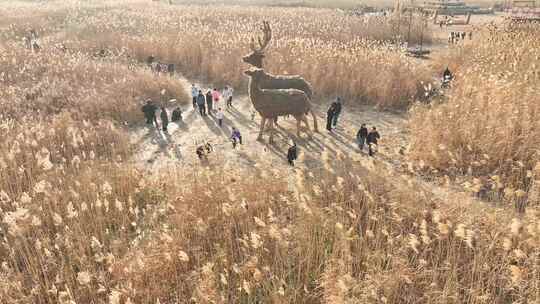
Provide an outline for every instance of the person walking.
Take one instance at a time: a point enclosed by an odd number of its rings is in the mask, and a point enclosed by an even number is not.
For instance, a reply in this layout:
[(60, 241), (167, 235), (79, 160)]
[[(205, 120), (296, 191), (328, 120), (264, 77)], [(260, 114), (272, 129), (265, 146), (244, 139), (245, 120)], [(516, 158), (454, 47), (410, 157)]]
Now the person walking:
[(198, 88), (194, 85), (196, 84), (192, 84), (191, 88), (191, 92), (192, 98), (193, 108), (196, 109), (197, 107), (197, 99), (199, 92)]
[(145, 105), (141, 109), (145, 116), (147, 124), (151, 124), (155, 123), (156, 127), (158, 126), (157, 120), (155, 114), (158, 108), (154, 105), (152, 100), (148, 99)]
[(206, 102), (208, 114), (212, 115), (213, 105), (213, 100), (212, 95), (210, 90), (209, 90), (206, 95)]
[(297, 147), (295, 142), (292, 143), (294, 144), (290, 147), (289, 148), (287, 154), (287, 159), (290, 166), (294, 166), (294, 162), (297, 158)]
[(378, 144), (378, 140), (380, 139), (380, 135), (377, 130), (376, 127), (373, 127), (371, 131), (368, 134), (367, 139), (367, 143), (369, 150), (369, 156), (374, 156), (375, 152), (377, 148), (376, 148)]
[(176, 107), (173, 111), (171, 117), (171, 121), (175, 122), (183, 120), (182, 119), (182, 112), (180, 107)]
[(160, 116), (162, 124), (162, 129), (164, 132), (168, 132), (167, 128), (168, 126), (169, 120), (167, 112), (168, 111), (164, 108), (166, 107), (161, 107), (161, 111)]
[(217, 107), (220, 99), (220, 94), (218, 90), (216, 89), (218, 88), (214, 88), (212, 92), (213, 101), (216, 105)]
[(198, 95), (196, 99), (196, 103), (199, 109), (199, 112), (201, 116), (205, 116), (206, 115), (205, 102), (205, 97), (200, 89), (198, 92)]
[(228, 99), (229, 91), (228, 86), (225, 86), (222, 90), (221, 95), (223, 99), (226, 103), (226, 107), (228, 107)]
[(227, 99), (227, 108), (231, 108), (233, 106), (232, 103), (233, 98), (234, 90), (231, 85), (230, 87), (229, 85), (227, 92), (228, 90)]
[(219, 127), (222, 127), (223, 117), (224, 119), (224, 114), (221, 108), (218, 108), (218, 110), (216, 114), (216, 119), (217, 117)]
[(335, 103), (335, 109), (333, 117), (333, 127), (335, 128), (337, 126), (338, 120), (342, 110), (342, 102), (340, 97), (337, 97), (337, 99)]
[(357, 133), (356, 138), (357, 136), (357, 141), (360, 151), (363, 151), (364, 146), (366, 142), (366, 140), (368, 136), (368, 130), (366, 126), (366, 124), (362, 124), (361, 127)]
[(242, 137), (240, 131), (234, 127), (232, 128), (232, 132), (231, 139), (233, 144), (233, 148), (236, 148), (237, 144), (238, 143), (242, 144)]
[(335, 103), (332, 103), (329, 108), (327, 112), (327, 120), (326, 129), (331, 132), (332, 130), (332, 125), (333, 119), (335, 112)]

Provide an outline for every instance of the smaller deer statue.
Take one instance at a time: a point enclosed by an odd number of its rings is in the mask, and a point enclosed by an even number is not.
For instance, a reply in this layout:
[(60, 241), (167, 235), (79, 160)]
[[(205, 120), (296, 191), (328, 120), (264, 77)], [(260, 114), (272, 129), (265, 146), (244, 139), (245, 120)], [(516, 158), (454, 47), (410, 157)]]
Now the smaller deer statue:
[(312, 112), (310, 100), (303, 91), (295, 89), (262, 89), (260, 86), (260, 79), (265, 76), (264, 70), (253, 68), (244, 73), (250, 77), (249, 86), (249, 97), (256, 111), (260, 114), (262, 118), (260, 130), (258, 138), (261, 140), (267, 120), (269, 124), (270, 134), (269, 142), (273, 143), (274, 123), (274, 118), (279, 116), (292, 115), (297, 121), (297, 136), (300, 136), (301, 122), (304, 122), (309, 132), (309, 124), (306, 117), (307, 113), (311, 112), (316, 122), (316, 119)]

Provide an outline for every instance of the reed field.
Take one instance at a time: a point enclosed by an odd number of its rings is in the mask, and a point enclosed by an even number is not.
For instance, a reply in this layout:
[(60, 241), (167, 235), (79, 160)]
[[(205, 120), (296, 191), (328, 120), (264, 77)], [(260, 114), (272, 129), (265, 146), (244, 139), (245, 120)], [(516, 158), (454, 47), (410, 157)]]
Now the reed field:
[(456, 83), (450, 93), (447, 101), (427, 107), (421, 106), (412, 111), (411, 131), (413, 135), (412, 150), (415, 158), (421, 159), (427, 166), (453, 176), (467, 174), (476, 178), (469, 186), (474, 192), (489, 192), (496, 196), (516, 200), (516, 195), (521, 198), (533, 187), (538, 176), (533, 173), (534, 169), (538, 170), (540, 158), (540, 128), (538, 114), (540, 110), (540, 95), (537, 87), (540, 82), (538, 71), (540, 60), (539, 46), (540, 36), (537, 25), (524, 25), (506, 29), (489, 28), (482, 37), (474, 43), (454, 50), (443, 62), (451, 62), (457, 72)]
[(333, 97), (339, 92), (343, 97), (381, 106), (385, 108), (406, 108), (414, 97), (423, 95), (423, 88), (420, 82), (430, 81), (429, 71), (410, 63), (402, 51), (391, 42), (397, 39), (410, 38), (411, 43), (417, 43), (421, 39), (427, 44), (431, 38), (430, 30), (420, 28), (423, 23), (413, 18), (409, 35), (408, 17), (398, 20), (375, 17), (365, 19), (326, 9), (290, 8), (266, 8), (262, 11), (257, 7), (185, 6), (151, 5), (134, 2), (128, 7), (111, 2), (105, 10), (102, 5), (91, 10), (78, 8), (66, 9), (54, 8), (52, 13), (45, 8), (41, 14), (55, 16), (44, 21), (37, 17), (34, 24), (22, 22), (15, 25), (7, 35), (14, 37), (29, 27), (36, 27), (47, 37), (42, 40), (51, 46), (61, 42), (72, 52), (93, 52), (101, 48), (128, 55), (132, 61), (144, 62), (148, 56), (153, 55), (161, 61), (175, 64), (183, 74), (191, 78), (201, 78), (206, 82), (219, 86), (227, 84), (240, 88), (247, 87), (247, 81), (242, 72), (247, 67), (240, 59), (250, 51), (249, 44), (251, 38), (262, 35), (259, 29), (264, 19), (270, 21), (274, 34), (264, 67), (270, 72), (277, 74), (301, 74), (317, 88), (316, 95)]
[[(302, 74), (315, 88), (318, 103), (329, 96), (346, 96), (354, 104), (404, 110), (413, 103), (433, 76), (432, 68), (405, 57), (394, 45), (392, 24), (374, 20), (363, 23), (328, 9), (176, 6), (138, 1), (53, 1), (49, 2), (11, 1), (0, 3), (0, 52), (0, 304), (253, 303), (535, 303), (540, 301), (538, 250), (540, 243), (540, 213), (533, 203), (520, 213), (451, 195), (435, 195), (429, 184), (402, 172), (382, 157), (374, 159), (340, 152), (344, 143), (329, 140), (319, 157), (322, 165), (313, 171), (301, 153), (296, 167), (252, 165), (249, 169), (218, 164), (192, 167), (172, 167), (152, 172), (133, 158), (138, 145), (132, 141), (133, 130), (144, 129), (140, 107), (148, 97), (165, 106), (191, 106), (184, 78), (153, 74), (142, 62), (151, 54), (164, 62), (175, 63), (180, 74), (190, 80), (234, 85), (238, 95), (244, 94), (246, 65), (240, 62), (262, 19), (269, 20), (275, 32), (265, 64), (272, 73)], [(411, 113), (411, 158), (448, 175), (467, 174), (499, 181), (509, 196), (534, 199), (531, 180), (540, 179), (536, 85), (538, 81), (538, 30), (523, 27), (507, 31), (495, 29), (481, 40), (448, 54), (448, 58), (465, 51), (473, 55), (455, 66), (457, 77), (448, 99), (428, 106), (414, 106)], [(32, 27), (40, 33), (41, 51), (25, 50), (20, 38)], [(100, 49), (107, 49), (106, 56), (95, 56)]]

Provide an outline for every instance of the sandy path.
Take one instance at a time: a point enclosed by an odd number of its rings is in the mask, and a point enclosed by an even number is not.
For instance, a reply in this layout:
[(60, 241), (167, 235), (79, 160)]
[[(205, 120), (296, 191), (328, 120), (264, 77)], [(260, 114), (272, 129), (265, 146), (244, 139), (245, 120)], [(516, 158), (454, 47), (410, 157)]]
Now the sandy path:
[[(233, 109), (223, 111), (225, 115), (222, 128), (218, 126), (217, 119), (212, 115), (203, 117), (190, 106), (183, 106), (183, 121), (178, 123), (169, 123), (168, 133), (140, 124), (132, 129), (131, 139), (137, 148), (134, 159), (136, 163), (150, 170), (158, 170), (164, 167), (192, 167), (204, 165), (223, 164), (227, 166), (240, 166), (255, 170), (259, 167), (269, 166), (276, 169), (288, 168), (286, 153), (291, 139), (297, 142), (300, 152), (304, 154), (305, 164), (313, 168), (321, 165), (320, 159), (323, 150), (328, 150), (331, 155), (340, 151), (349, 156), (354, 153), (369, 157), (359, 151), (355, 142), (356, 133), (362, 122), (377, 127), (383, 138), (380, 149), (381, 154), (387, 154), (391, 151), (397, 151), (396, 138), (401, 139), (397, 142), (404, 141), (406, 117), (403, 115), (377, 111), (372, 108), (351, 109), (345, 104), (338, 128), (331, 134), (324, 129), (326, 121), (325, 115), (328, 102), (316, 109), (320, 133), (313, 133), (313, 141), (304, 132), (298, 140), (296, 136), (296, 121), (292, 118), (280, 119), (274, 145), (267, 144), (269, 135), (265, 134), (264, 141), (257, 141), (260, 121), (258, 114), (253, 117), (253, 111), (248, 96), (235, 96)], [(211, 143), (215, 151), (210, 154), (208, 163), (202, 162), (198, 159), (195, 151), (198, 145), (207, 141)], [(229, 139), (232, 127), (236, 127), (241, 131), (244, 143), (234, 150)], [(309, 125), (313, 126), (312, 118)]]
[[(394, 183), (403, 183), (405, 179), (412, 179), (417, 192), (430, 196), (444, 212), (453, 214), (464, 222), (474, 223), (476, 218), (490, 214), (501, 218), (510, 218), (511, 214), (504, 208), (496, 208), (491, 204), (479, 200), (456, 185), (449, 185), (426, 179), (408, 170), (407, 165), (409, 161), (406, 155), (400, 153), (401, 148), (408, 145), (407, 114), (378, 111), (371, 107), (349, 107), (346, 102), (337, 129), (332, 133), (325, 131), (326, 109), (330, 101), (320, 101), (316, 109), (319, 126), (319, 133), (314, 133), (311, 141), (304, 132), (299, 140), (296, 136), (296, 121), (292, 118), (280, 120), (274, 144), (268, 144), (268, 134), (264, 135), (264, 141), (257, 141), (260, 119), (257, 115), (252, 115), (253, 111), (249, 98), (244, 96), (235, 96), (233, 109), (225, 110), (223, 126), (219, 127), (215, 116), (202, 116), (189, 105), (183, 107), (183, 121), (178, 123), (169, 123), (168, 133), (146, 126), (143, 121), (131, 130), (131, 140), (137, 149), (133, 161), (142, 168), (156, 172), (161, 169), (190, 170), (203, 166), (246, 169), (257, 174), (264, 170), (270, 169), (275, 175), (290, 179), (292, 167), (287, 164), (286, 155), (290, 140), (295, 139), (304, 162), (298, 165), (307, 167), (315, 172), (323, 169), (322, 155), (324, 150), (328, 151), (330, 158), (335, 158), (337, 153), (343, 153), (348, 156), (352, 156), (369, 170), (386, 170)], [(366, 123), (368, 127), (376, 126), (382, 137), (379, 147), (379, 152), (375, 158), (368, 157), (366, 151), (360, 152), (355, 142), (356, 132), (362, 123)], [(207, 141), (211, 143), (214, 149), (206, 161), (199, 160), (195, 152), (197, 147)], [(234, 150), (229, 139), (232, 127), (236, 127), (241, 131), (244, 143)], [(188, 91), (189, 86), (186, 80), (185, 85)]]

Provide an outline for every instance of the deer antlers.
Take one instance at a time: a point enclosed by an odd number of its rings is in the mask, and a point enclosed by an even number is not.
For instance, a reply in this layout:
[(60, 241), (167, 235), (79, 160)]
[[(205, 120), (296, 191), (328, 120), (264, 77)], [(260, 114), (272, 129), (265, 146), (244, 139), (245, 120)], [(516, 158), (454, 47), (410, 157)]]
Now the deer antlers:
[(263, 32), (263, 38), (259, 37), (257, 39), (259, 44), (259, 48), (255, 48), (255, 40), (253, 37), (251, 40), (250, 47), (253, 52), (257, 52), (261, 53), (265, 51), (268, 46), (270, 41), (272, 37), (272, 33), (271, 28), (268, 21), (263, 21), (263, 26), (262, 25), (261, 29)]

